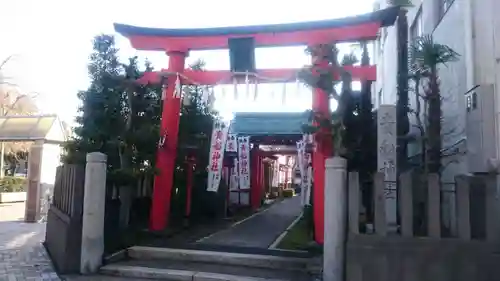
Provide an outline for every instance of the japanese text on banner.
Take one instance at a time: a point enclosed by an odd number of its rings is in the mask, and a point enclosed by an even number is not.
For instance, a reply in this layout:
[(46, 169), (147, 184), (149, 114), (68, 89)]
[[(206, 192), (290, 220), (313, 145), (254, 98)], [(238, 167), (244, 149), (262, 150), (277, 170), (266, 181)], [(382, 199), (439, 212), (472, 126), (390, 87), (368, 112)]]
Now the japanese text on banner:
[(223, 167), (223, 162), (225, 147), (227, 140), (227, 136), (229, 127), (226, 123), (219, 121), (215, 121), (214, 128), (212, 134), (210, 153), (209, 164), (208, 182), (207, 191), (217, 192), (221, 178), (222, 169)]
[(228, 152), (237, 152), (237, 136), (234, 134), (229, 134), (227, 139), (226, 150)]
[(250, 189), (250, 152), (250, 144), (249, 137), (238, 137), (238, 153), (239, 171), (239, 175), (240, 189)]

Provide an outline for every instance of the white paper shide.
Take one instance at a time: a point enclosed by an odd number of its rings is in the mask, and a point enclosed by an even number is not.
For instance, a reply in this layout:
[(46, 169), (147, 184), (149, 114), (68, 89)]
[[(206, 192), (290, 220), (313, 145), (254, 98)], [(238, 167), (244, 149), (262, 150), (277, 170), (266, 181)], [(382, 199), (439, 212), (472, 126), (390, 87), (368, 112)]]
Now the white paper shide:
[(301, 176), (301, 205), (309, 205), (310, 196), (311, 178), (309, 168), (311, 160), (311, 154), (306, 152), (306, 148), (307, 144), (305, 141), (297, 141), (297, 151), (298, 155), (297, 159), (300, 172)]

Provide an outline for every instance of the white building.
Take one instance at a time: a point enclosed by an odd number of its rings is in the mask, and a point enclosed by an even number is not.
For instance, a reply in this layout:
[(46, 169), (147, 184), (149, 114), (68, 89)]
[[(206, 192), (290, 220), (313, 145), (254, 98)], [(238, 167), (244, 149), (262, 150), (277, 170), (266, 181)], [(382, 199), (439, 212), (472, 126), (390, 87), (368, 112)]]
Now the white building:
[[(443, 182), (452, 182), (455, 174), (468, 172), (475, 173), (487, 172), (493, 164), (497, 163), (500, 155), (500, 18), (495, 13), (500, 10), (500, 1), (490, 0), (413, 0), (415, 6), (408, 8), (409, 40), (423, 34), (432, 34), (435, 42), (448, 45), (461, 55), (459, 61), (451, 63), (438, 69), (441, 82), (441, 92), (444, 97), (443, 106), (443, 148), (448, 150), (445, 154), (452, 155), (443, 159), (445, 167), (443, 174)], [(375, 104), (395, 104), (397, 99), (396, 84), (397, 75), (396, 46), (397, 27), (384, 28), (375, 47), (375, 58), (378, 68), (378, 75), (374, 93)], [(409, 156), (415, 156), (420, 149), (414, 144), (409, 146)], [(375, 9), (387, 7), (386, 0), (379, 0)], [(415, 95), (409, 93), (410, 105), (415, 106)], [(465, 95), (478, 84), (477, 89)], [(412, 117), (410, 122), (414, 123), (416, 119)]]

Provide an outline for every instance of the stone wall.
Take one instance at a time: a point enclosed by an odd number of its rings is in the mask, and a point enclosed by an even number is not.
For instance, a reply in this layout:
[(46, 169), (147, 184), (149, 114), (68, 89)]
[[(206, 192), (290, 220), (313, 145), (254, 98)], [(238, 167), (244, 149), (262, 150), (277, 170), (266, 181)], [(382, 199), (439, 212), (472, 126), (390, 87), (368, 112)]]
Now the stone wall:
[(80, 263), (82, 236), (82, 221), (84, 193), (84, 187), (85, 167), (77, 165), (64, 165), (57, 168), (54, 189), (54, 193), (53, 200), (47, 215), (47, 220), (45, 244), (47, 249), (50, 254), (54, 264), (60, 273), (78, 273), (80, 270)]
[(384, 237), (373, 235), (360, 234), (349, 236), (347, 244), (347, 281), (386, 281), (390, 280), (405, 281), (417, 281), (421, 280), (438, 281), (495, 281), (500, 279), (500, 257), (497, 253), (500, 245), (477, 241), (463, 241), (456, 239), (410, 238), (397, 236), (393, 237)]
[[(447, 224), (444, 218), (441, 181), (437, 175), (429, 175), (424, 181), (415, 179), (423, 176), (406, 172), (399, 177), (398, 202), (398, 227), (396, 232), (388, 227), (387, 214), (384, 197), (386, 193), (383, 173), (376, 173), (374, 180), (374, 216), (362, 220), (360, 199), (365, 191), (360, 189), (359, 176), (354, 172), (350, 172), (348, 184), (348, 225), (349, 233), (346, 246), (346, 280), (353, 281), (418, 281), (422, 280), (437, 281), (493, 281), (500, 280), (500, 254), (500, 225), (498, 218), (500, 203), (497, 193), (497, 180), (495, 175), (471, 176), (457, 176), (454, 183), (456, 214)], [(456, 231), (449, 231), (449, 225), (455, 225)]]

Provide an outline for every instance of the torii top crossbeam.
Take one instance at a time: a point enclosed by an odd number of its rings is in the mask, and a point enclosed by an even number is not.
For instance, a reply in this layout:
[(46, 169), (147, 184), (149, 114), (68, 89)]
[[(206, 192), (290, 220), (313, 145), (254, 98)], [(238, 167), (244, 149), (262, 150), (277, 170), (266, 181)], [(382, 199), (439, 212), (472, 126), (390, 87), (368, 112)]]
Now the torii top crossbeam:
[(330, 20), (283, 24), (231, 27), (175, 29), (147, 28), (121, 24), (114, 25), (116, 31), (130, 39), (133, 48), (144, 50), (156, 50), (175, 51), (221, 49), (228, 47), (228, 38), (249, 37), (255, 38), (256, 47), (284, 46), (297, 45), (313, 45), (337, 42), (372, 40), (376, 39), (379, 28), (393, 25), (399, 13), (399, 7), (393, 7), (362, 15)]
[[(362, 15), (338, 19), (285, 24), (261, 25), (255, 26), (179, 29), (147, 28), (121, 24), (115, 24), (115, 30), (129, 39), (133, 47), (140, 50), (162, 50), (166, 52), (187, 52), (191, 50), (223, 49), (228, 47), (229, 40), (237, 38), (251, 38), (255, 47), (303, 45), (309, 46), (338, 42), (375, 40), (378, 36), (379, 28), (393, 25), (399, 12), (398, 6)], [(182, 84), (199, 84), (204, 85), (231, 84), (233, 75), (230, 71), (206, 71), (202, 72), (187, 69), (183, 71)], [(256, 77), (266, 77), (267, 79), (255, 79), (259, 84), (278, 80), (282, 82), (289, 82), (295, 80), (298, 69), (268, 69), (254, 71)], [(367, 80), (372, 81), (376, 80), (376, 68), (372, 66), (349, 66), (348, 69), (351, 73), (354, 80)], [(147, 73), (141, 80), (145, 82), (158, 83), (162, 75), (170, 70), (163, 69), (158, 72)]]

